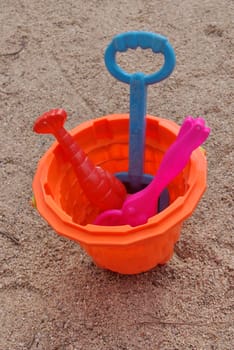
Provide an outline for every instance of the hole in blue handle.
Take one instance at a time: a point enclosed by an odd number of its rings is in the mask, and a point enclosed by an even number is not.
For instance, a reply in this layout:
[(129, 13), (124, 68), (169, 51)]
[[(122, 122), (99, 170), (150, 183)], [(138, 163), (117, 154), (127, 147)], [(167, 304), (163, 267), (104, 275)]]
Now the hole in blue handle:
[(122, 53), (118, 52), (116, 56), (116, 61), (119, 67), (127, 73), (132, 74), (137, 72), (141, 72), (147, 75), (150, 75), (160, 70), (164, 63), (164, 55), (160, 53), (158, 54), (153, 53), (151, 49), (144, 49), (139, 48), (135, 49), (129, 49), (125, 52)]

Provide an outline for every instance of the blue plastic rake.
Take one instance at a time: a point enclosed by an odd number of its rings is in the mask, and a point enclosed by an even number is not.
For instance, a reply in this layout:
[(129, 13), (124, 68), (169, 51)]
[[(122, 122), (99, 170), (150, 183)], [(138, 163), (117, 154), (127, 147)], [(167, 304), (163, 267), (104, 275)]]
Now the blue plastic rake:
[[(167, 38), (155, 33), (147, 32), (132, 32), (121, 33), (114, 37), (112, 41), (107, 48), (105, 54), (105, 63), (108, 70), (116, 79), (130, 85), (130, 118), (129, 141), (129, 163), (128, 172), (122, 172), (115, 174), (126, 186), (129, 192), (133, 193), (140, 190), (150, 183), (153, 177), (144, 173), (145, 134), (146, 124), (147, 96), (147, 89), (148, 85), (162, 81), (170, 75), (174, 69), (176, 60), (174, 51)], [(138, 47), (145, 49), (151, 49), (155, 53), (159, 53), (164, 55), (164, 64), (160, 70), (152, 74), (147, 75), (141, 72), (130, 74), (124, 71), (116, 62), (116, 56), (117, 52), (125, 52), (129, 49), (135, 49)], [(158, 206), (158, 211), (162, 210), (169, 205), (169, 195), (166, 188), (160, 196)]]

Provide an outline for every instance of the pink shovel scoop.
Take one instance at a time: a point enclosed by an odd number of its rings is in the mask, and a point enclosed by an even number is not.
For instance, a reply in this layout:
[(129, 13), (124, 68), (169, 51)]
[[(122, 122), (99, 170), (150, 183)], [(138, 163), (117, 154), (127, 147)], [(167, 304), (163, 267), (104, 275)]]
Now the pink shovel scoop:
[(105, 212), (99, 214), (95, 220), (94, 224), (108, 226), (125, 225), (136, 226), (146, 223), (148, 219), (157, 213), (157, 206), (158, 198), (163, 189), (181, 172), (188, 162), (192, 152), (206, 140), (210, 132), (209, 128), (205, 126), (205, 120), (201, 118), (194, 119), (189, 116), (184, 120), (179, 133), (174, 143), (170, 147), (165, 154), (156, 175), (150, 184), (144, 189), (127, 197), (121, 209), (103, 211)]
[(67, 159), (72, 165), (77, 178), (84, 193), (91, 203), (102, 210), (106, 210), (116, 208), (121, 208), (127, 194), (124, 185), (113, 175), (100, 167), (94, 165), (70, 134), (65, 130), (64, 125), (68, 113), (61, 109), (54, 109), (45, 113), (36, 120), (34, 124), (33, 130), (38, 133), (45, 134), (53, 134), (61, 146), (64, 153), (67, 157)]

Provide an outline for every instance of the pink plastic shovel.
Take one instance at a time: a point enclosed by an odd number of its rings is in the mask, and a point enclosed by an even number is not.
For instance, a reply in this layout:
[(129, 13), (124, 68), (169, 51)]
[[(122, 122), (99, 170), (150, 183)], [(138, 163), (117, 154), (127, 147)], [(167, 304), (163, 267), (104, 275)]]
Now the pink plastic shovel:
[(191, 153), (205, 141), (210, 133), (210, 129), (205, 124), (205, 120), (201, 118), (194, 119), (189, 116), (184, 121), (175, 142), (173, 143), (165, 154), (156, 175), (151, 183), (144, 189), (127, 197), (121, 209), (109, 210), (105, 211), (97, 216), (94, 224), (107, 226), (126, 225), (136, 226), (146, 223), (148, 219), (157, 213), (157, 202), (161, 192), (183, 169), (189, 160)]

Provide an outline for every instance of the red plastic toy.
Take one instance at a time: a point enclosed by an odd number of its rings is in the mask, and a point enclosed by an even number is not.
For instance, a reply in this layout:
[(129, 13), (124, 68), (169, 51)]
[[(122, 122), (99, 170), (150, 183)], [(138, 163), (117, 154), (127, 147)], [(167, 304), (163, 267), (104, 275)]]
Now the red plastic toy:
[(45, 134), (53, 134), (62, 148), (67, 158), (72, 165), (80, 185), (86, 196), (92, 204), (103, 210), (117, 208), (121, 208), (126, 196), (126, 190), (124, 186), (114, 175), (100, 167), (94, 165), (85, 153), (74, 140), (72, 136), (67, 132), (63, 126), (67, 117), (67, 113), (62, 109), (54, 109), (45, 113), (36, 120), (34, 126), (33, 130), (38, 133)]

